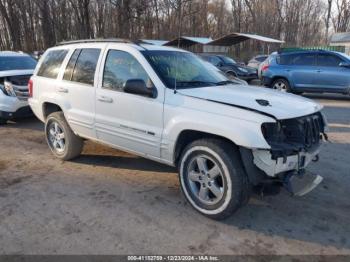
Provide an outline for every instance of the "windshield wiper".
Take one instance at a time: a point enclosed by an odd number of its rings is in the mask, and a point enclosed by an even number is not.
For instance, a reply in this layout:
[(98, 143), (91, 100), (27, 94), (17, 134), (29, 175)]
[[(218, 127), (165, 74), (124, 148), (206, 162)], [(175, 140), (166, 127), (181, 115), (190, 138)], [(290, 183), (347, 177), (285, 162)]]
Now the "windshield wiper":
[(191, 80), (193, 81), (177, 81), (176, 84), (181, 86), (186, 85), (186, 86), (189, 85), (187, 86), (194, 85), (216, 85), (216, 83), (215, 82), (203, 81), (195, 80)]
[(236, 82), (229, 80), (224, 80), (226, 81), (221, 81), (214, 84), (219, 85), (224, 85), (231, 84), (235, 84)]

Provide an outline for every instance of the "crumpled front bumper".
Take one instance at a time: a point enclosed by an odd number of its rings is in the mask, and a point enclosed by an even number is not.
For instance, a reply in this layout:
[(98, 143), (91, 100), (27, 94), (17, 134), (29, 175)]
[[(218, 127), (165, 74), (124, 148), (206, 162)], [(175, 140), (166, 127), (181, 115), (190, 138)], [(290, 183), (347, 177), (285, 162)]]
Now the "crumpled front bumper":
[(268, 177), (275, 178), (279, 178), (284, 186), (292, 195), (297, 196), (302, 196), (310, 192), (320, 184), (324, 179), (320, 176), (304, 171), (311, 161), (318, 159), (318, 155), (320, 151), (320, 147), (319, 147), (311, 152), (300, 152), (297, 154), (279, 158), (273, 159), (271, 154), (269, 150), (253, 150), (253, 160), (255, 165), (265, 173)]
[(260, 169), (264, 171), (267, 175), (274, 178), (277, 174), (289, 171), (296, 170), (305, 169), (311, 161), (317, 157), (320, 151), (320, 146), (312, 152), (301, 152), (298, 154), (282, 157), (276, 159), (272, 159), (272, 156), (269, 150), (253, 150), (254, 164)]

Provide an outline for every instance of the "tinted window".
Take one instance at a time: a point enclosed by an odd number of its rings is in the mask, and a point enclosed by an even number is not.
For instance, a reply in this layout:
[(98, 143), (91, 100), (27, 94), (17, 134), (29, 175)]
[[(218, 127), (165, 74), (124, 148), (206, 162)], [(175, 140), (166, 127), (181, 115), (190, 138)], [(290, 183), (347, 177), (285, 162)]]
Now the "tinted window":
[(216, 66), (217, 66), (221, 63), (222, 63), (221, 59), (215, 56), (212, 56), (211, 58), (210, 56), (208, 61), (212, 64)]
[(70, 59), (65, 71), (63, 79), (65, 80), (69, 80), (69, 82), (72, 78), (73, 71), (78, 57), (81, 51), (81, 49), (76, 49)]
[(49, 51), (49, 52), (45, 57), (42, 63), (37, 75), (49, 78), (57, 78), (62, 63), (65, 57), (68, 52), (68, 50), (52, 50), (54, 51)]
[(233, 59), (229, 57), (224, 56), (220, 56), (221, 59), (227, 64), (236, 64), (236, 61)]
[(126, 52), (121, 51), (111, 50), (108, 54), (106, 60), (104, 71), (103, 82), (103, 88), (119, 91), (123, 91), (123, 87), (127, 80), (132, 79), (140, 79), (144, 80), (147, 86), (152, 86), (152, 83), (148, 76), (146, 72), (141, 65), (133, 56)]
[(267, 56), (259, 56), (261, 57), (257, 57), (254, 59), (260, 62), (262, 62), (266, 60), (267, 58)]
[(7, 56), (9, 57), (4, 56), (2, 57), (0, 57), (0, 71), (13, 70), (31, 70), (35, 69), (37, 63), (36, 60), (28, 56)]
[(94, 79), (96, 67), (98, 60), (100, 52), (100, 49), (82, 49), (75, 64), (75, 65), (71, 79), (71, 81), (92, 85), (94, 84)]
[(280, 55), (278, 59), (278, 63), (284, 65), (315, 65), (316, 55), (314, 54), (290, 54), (286, 55)]
[(335, 67), (339, 66), (340, 63), (344, 61), (342, 59), (338, 57), (333, 55), (323, 54), (319, 54), (318, 57), (318, 65), (321, 66), (326, 66)]

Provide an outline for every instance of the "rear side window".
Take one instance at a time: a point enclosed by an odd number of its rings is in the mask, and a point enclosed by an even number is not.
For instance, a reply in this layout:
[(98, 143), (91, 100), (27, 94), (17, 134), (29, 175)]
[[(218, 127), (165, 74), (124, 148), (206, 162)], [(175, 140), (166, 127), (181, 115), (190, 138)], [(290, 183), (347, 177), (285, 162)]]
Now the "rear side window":
[(314, 54), (309, 54), (305, 53), (307, 54), (296, 54), (280, 55), (277, 60), (278, 64), (285, 65), (289, 65), (312, 66), (316, 64), (316, 55)]
[(318, 57), (318, 65), (321, 66), (338, 67), (341, 62), (343, 62), (344, 61), (340, 58), (336, 56), (327, 54), (319, 54)]
[(68, 50), (53, 50), (48, 52), (41, 64), (41, 65), (37, 74), (39, 76), (56, 79), (59, 73), (60, 68), (64, 59), (66, 56), (68, 52)]
[(262, 56), (254, 58), (259, 62), (262, 62), (266, 60), (267, 58), (267, 56)]
[(100, 53), (100, 49), (90, 48), (85, 49), (76, 49), (72, 55), (68, 63), (64, 73), (63, 79), (69, 81), (81, 83), (89, 85), (94, 85), (94, 79), (96, 68)]

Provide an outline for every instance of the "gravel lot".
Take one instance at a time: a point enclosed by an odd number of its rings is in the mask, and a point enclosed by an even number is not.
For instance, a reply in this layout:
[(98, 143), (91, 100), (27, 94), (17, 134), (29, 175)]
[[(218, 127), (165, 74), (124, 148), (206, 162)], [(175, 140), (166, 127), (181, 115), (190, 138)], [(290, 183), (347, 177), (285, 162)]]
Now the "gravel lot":
[(0, 127), (0, 254), (200, 254), (204, 253), (215, 254), (350, 254), (350, 203), (349, 196), (350, 174), (350, 99), (343, 96), (311, 96), (323, 104), (330, 123), (330, 142), (325, 145), (318, 163), (312, 163), (310, 170), (323, 176), (325, 179), (321, 186), (308, 195), (300, 198), (292, 198), (285, 192), (276, 197), (253, 197), (248, 205), (226, 221), (220, 222), (210, 220), (197, 213), (186, 202), (180, 191), (176, 170), (168, 167), (87, 141), (82, 157), (72, 162), (61, 162), (52, 156), (45, 142), (42, 123), (35, 119), (22, 120)]

